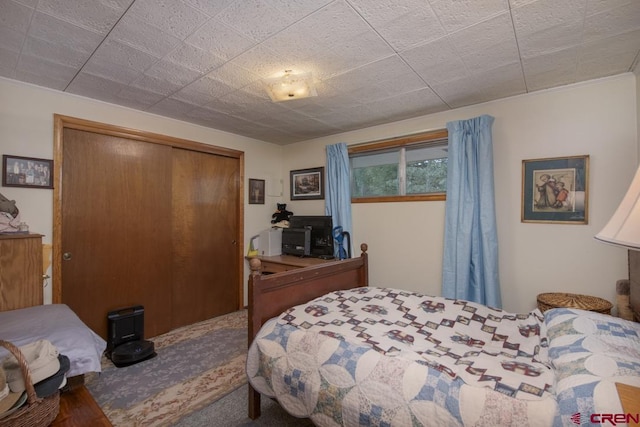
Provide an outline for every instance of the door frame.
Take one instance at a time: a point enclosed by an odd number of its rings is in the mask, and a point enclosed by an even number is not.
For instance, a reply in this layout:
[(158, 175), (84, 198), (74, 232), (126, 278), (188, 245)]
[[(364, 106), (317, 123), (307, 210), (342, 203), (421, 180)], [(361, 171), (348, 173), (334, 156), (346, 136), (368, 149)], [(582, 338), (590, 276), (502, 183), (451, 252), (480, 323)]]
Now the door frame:
[(53, 229), (52, 242), (53, 246), (52, 263), (52, 303), (62, 303), (62, 206), (64, 202), (62, 196), (62, 179), (64, 171), (63, 157), (64, 129), (73, 129), (157, 144), (238, 159), (239, 163), (237, 220), (238, 228), (236, 232), (236, 255), (238, 259), (238, 281), (237, 285), (239, 310), (244, 307), (244, 246), (244, 152), (179, 138), (108, 124), (58, 114), (54, 114), (54, 161), (53, 182), (54, 186), (53, 197)]

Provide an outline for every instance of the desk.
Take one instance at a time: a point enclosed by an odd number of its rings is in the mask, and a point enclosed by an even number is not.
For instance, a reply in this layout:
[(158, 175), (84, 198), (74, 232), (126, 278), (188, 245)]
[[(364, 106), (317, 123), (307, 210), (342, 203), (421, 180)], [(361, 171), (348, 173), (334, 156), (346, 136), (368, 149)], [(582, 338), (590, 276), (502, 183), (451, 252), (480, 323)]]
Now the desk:
[(277, 273), (311, 266), (325, 263), (335, 261), (335, 259), (327, 260), (318, 258), (306, 257), (300, 257), (292, 255), (279, 255), (277, 256), (266, 256), (246, 257), (247, 259), (256, 258), (260, 259), (262, 268), (262, 273), (264, 274)]

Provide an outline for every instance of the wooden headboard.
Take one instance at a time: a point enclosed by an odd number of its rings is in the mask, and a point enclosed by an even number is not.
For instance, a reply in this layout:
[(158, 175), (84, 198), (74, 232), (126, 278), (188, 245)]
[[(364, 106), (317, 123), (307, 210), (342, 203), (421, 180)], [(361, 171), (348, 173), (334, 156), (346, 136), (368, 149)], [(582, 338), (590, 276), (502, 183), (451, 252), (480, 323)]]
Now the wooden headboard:
[(634, 316), (634, 321), (640, 322), (640, 251), (630, 250), (628, 251), (629, 265), (630, 295), (630, 306)]
[(249, 286), (248, 303), (249, 313), (248, 337), (250, 344), (262, 325), (271, 318), (279, 315), (287, 309), (309, 301), (332, 291), (349, 289), (361, 286), (368, 286), (368, 266), (367, 245), (362, 243), (361, 248), (362, 252), (360, 257), (316, 265), (275, 274), (261, 275), (260, 259), (255, 258), (250, 261), (251, 274), (249, 278)]

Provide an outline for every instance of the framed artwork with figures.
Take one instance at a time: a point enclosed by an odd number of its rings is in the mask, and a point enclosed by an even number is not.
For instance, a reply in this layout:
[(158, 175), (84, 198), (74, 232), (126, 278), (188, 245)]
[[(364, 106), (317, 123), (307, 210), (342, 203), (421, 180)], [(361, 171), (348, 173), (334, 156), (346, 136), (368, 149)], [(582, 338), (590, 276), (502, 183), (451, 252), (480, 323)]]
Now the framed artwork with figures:
[(522, 160), (522, 193), (521, 222), (543, 223), (588, 224), (588, 185), (589, 155)]
[(6, 187), (15, 187), (36, 188), (53, 189), (53, 160), (18, 156), (12, 155), (3, 155), (3, 168), (2, 185)]

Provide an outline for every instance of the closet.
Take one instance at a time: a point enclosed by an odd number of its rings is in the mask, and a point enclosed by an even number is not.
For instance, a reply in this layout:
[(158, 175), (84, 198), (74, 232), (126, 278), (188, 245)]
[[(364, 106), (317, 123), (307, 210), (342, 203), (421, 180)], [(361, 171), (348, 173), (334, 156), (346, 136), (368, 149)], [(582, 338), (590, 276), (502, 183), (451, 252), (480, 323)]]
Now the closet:
[(242, 229), (242, 170), (243, 152), (61, 116), (56, 116), (55, 160), (58, 177), (54, 176), (54, 301), (68, 304), (86, 324), (104, 338), (107, 334), (107, 315), (109, 311), (136, 305), (144, 305), (145, 337), (152, 337), (175, 328), (231, 312), (242, 307)]

